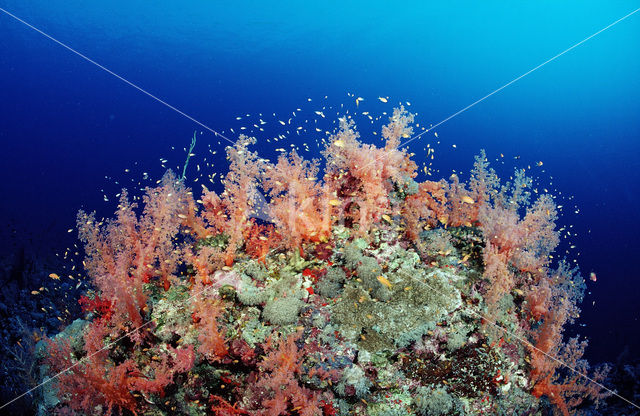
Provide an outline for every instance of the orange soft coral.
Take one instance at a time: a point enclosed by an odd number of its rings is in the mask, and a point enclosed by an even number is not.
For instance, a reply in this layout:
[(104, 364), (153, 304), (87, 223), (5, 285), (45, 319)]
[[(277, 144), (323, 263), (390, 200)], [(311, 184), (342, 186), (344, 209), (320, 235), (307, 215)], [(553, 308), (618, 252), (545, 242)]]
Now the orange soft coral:
[(280, 245), (282, 238), (280, 234), (276, 231), (276, 227), (272, 224), (259, 224), (253, 219), (250, 226), (244, 231), (245, 248), (245, 252), (250, 256), (257, 259), (260, 262), (266, 265), (266, 256), (274, 249)]
[(608, 397), (610, 393), (602, 389), (597, 383), (602, 383), (608, 374), (609, 368), (605, 365), (600, 367), (588, 377), (589, 364), (582, 358), (587, 341), (579, 342), (577, 337), (570, 339), (566, 344), (562, 343), (562, 329), (567, 317), (568, 302), (563, 302), (548, 314), (537, 332), (536, 346), (531, 348), (531, 368), (530, 378), (533, 384), (532, 394), (537, 397), (545, 396), (555, 405), (556, 413), (565, 416), (571, 415), (573, 409), (579, 405), (586, 399), (592, 399), (597, 405), (600, 399)]

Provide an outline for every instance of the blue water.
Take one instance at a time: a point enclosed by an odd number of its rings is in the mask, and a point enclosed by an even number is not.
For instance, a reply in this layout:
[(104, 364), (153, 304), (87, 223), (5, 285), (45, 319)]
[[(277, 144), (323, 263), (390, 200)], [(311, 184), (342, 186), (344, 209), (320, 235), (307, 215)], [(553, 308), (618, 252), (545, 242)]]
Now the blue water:
[[(375, 113), (391, 110), (376, 99), (388, 95), (390, 103), (409, 101), (421, 125), (435, 124), (634, 10), (639, 4), (633, 1), (422, 2), (316, 2), (293, 3), (189, 1), (122, 1), (32, 0), (28, 2), (0, 0), (0, 6), (212, 128), (235, 138), (228, 128), (240, 125), (235, 116), (262, 113), (272, 121), (301, 107), (311, 114), (315, 104), (354, 109), (353, 93), (366, 99), (360, 105)], [(452, 170), (469, 171), (474, 156), (483, 147), (502, 173), (527, 164), (562, 200), (564, 215), (562, 222), (572, 234), (569, 258), (577, 259), (585, 276), (596, 271), (599, 281), (590, 283), (578, 331), (592, 339), (586, 355), (591, 361), (614, 361), (624, 348), (640, 351), (639, 282), (637, 269), (640, 204), (640, 16), (639, 12), (438, 127), (440, 141), (434, 166), (447, 178)], [(163, 172), (158, 159), (169, 158), (168, 166), (181, 166), (193, 130), (203, 131), (195, 151), (204, 154), (208, 145), (222, 153), (224, 145), (209, 132), (0, 11), (0, 218), (6, 225), (2, 232), (3, 251), (25, 244), (37, 252), (60, 251), (74, 243), (73, 225), (76, 211), (81, 207), (108, 216), (115, 210), (115, 194), (123, 186), (134, 187), (145, 171), (156, 180)], [(430, 133), (410, 147), (417, 153), (436, 138)], [(305, 140), (298, 136), (287, 143)], [(540, 160), (544, 167), (532, 168)]]

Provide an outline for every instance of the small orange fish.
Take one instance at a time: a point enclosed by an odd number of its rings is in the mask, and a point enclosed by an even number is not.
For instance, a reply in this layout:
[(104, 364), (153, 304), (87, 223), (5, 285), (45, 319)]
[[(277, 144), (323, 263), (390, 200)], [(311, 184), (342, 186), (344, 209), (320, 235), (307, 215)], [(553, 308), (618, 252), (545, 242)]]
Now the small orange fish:
[(391, 289), (391, 284), (388, 279), (381, 275), (377, 277), (377, 279), (380, 283), (384, 285), (388, 288)]

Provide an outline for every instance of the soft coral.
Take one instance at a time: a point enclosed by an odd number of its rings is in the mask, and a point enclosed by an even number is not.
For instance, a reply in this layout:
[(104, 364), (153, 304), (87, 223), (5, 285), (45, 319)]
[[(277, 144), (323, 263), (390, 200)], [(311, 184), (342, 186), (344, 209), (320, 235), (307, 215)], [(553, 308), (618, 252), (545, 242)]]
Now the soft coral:
[(600, 400), (609, 396), (609, 392), (603, 389), (601, 385), (609, 371), (609, 367), (605, 365), (598, 367), (594, 373), (588, 376), (589, 364), (582, 358), (587, 341), (579, 342), (577, 337), (571, 339), (565, 344), (561, 343), (562, 338), (560, 330), (563, 320), (561, 315), (565, 312), (560, 310), (548, 315), (549, 324), (542, 324), (535, 347), (531, 347), (531, 370), (530, 377), (533, 384), (532, 394), (537, 397), (547, 396), (552, 404), (556, 406), (557, 412), (565, 416), (571, 415), (571, 410), (578, 406), (587, 398), (593, 400), (597, 405)]
[(259, 366), (260, 372), (257, 383), (252, 387), (253, 393), (258, 399), (260, 409), (254, 414), (267, 416), (288, 414), (289, 407), (296, 409), (298, 414), (302, 416), (318, 416), (322, 414), (320, 398), (317, 393), (300, 385), (296, 376), (302, 372), (302, 358), (296, 342), (300, 337), (300, 333), (291, 335), (277, 346), (268, 341), (266, 347), (268, 352)]
[[(163, 395), (165, 387), (173, 382), (173, 377), (178, 373), (189, 371), (194, 364), (195, 356), (192, 345), (186, 348), (168, 348), (168, 352), (158, 352), (156, 359), (148, 359), (145, 365), (139, 364), (133, 357), (120, 362), (115, 362), (110, 358), (109, 349), (112, 345), (104, 345), (108, 332), (105, 322), (95, 320), (86, 330), (84, 337), (84, 346), (82, 352), (75, 351), (70, 339), (47, 340), (49, 355), (45, 361), (50, 367), (50, 372), (57, 375), (56, 384), (59, 390), (59, 397), (63, 398), (63, 403), (73, 410), (82, 412), (89, 415), (95, 414), (101, 406), (101, 414), (109, 415), (126, 409), (135, 415), (142, 409), (132, 392), (137, 391), (147, 394), (152, 393)], [(81, 359), (76, 358), (78, 353), (82, 355)]]
[(608, 396), (609, 392), (603, 389), (600, 384), (606, 377), (608, 370), (607, 365), (597, 368), (592, 375), (588, 375), (589, 365), (582, 357), (588, 341), (579, 341), (576, 336), (563, 344), (563, 328), (567, 322), (572, 322), (579, 312), (576, 303), (582, 299), (582, 279), (577, 273), (577, 269), (571, 269), (562, 261), (552, 278), (544, 278), (536, 285), (543, 292), (537, 297), (532, 293), (528, 298), (533, 317), (542, 321), (533, 331), (534, 344), (530, 344), (531, 356), (531, 369), (530, 376), (533, 386), (532, 394), (537, 397), (547, 396), (562, 415), (569, 415), (571, 410), (588, 397), (597, 404), (599, 400)]
[(219, 195), (205, 188), (202, 198), (204, 209), (202, 216), (208, 223), (211, 234), (224, 233), (229, 237), (225, 254), (225, 262), (228, 267), (232, 265), (236, 255), (236, 251), (241, 245), (244, 231), (250, 226), (249, 218), (255, 213), (255, 201), (258, 195), (259, 178), (264, 169), (264, 161), (258, 157), (257, 153), (248, 150), (248, 146), (255, 143), (255, 138), (250, 138), (242, 134), (236, 144), (227, 148), (227, 157), (230, 162), (229, 171), (224, 180), (225, 191)]
[[(142, 215), (137, 216), (135, 212), (136, 204), (129, 202), (127, 192), (123, 190), (115, 219), (107, 221), (106, 225), (96, 220), (94, 215), (79, 211), (77, 221), (80, 239), (85, 245), (86, 258), (83, 263), (88, 274), (100, 292), (101, 299), (111, 303), (111, 310), (110, 320), (117, 329), (127, 325), (140, 326), (143, 322), (143, 311), (146, 306), (147, 296), (144, 290), (144, 283), (162, 284), (166, 288), (168, 283), (174, 279), (181, 251), (177, 249), (175, 242), (191, 197), (184, 185), (178, 181), (172, 172), (168, 171), (163, 177), (160, 186), (156, 188), (147, 188), (143, 198), (144, 208)], [(131, 336), (138, 337), (138, 331)]]
[(258, 261), (266, 265), (266, 257), (270, 251), (279, 246), (282, 239), (281, 235), (273, 224), (259, 224), (253, 219), (250, 226), (244, 231), (245, 248), (245, 252), (252, 257), (258, 259)]
[(290, 248), (300, 249), (303, 242), (318, 242), (325, 241), (330, 233), (331, 221), (331, 209), (327, 188), (319, 184), (316, 178), (318, 171), (317, 161), (305, 161), (293, 150), (289, 155), (281, 155), (276, 165), (269, 165), (265, 172), (263, 180), (263, 186), (271, 199), (269, 213)]
[(64, 403), (73, 410), (93, 414), (97, 406), (103, 406), (103, 414), (112, 414), (114, 409), (127, 409), (136, 415), (137, 402), (130, 392), (130, 374), (135, 368), (133, 360), (127, 360), (117, 365), (109, 365), (108, 360), (108, 351), (103, 348), (103, 339), (107, 332), (104, 323), (93, 324), (85, 334), (85, 347), (86, 357), (80, 361), (74, 360), (75, 352), (69, 339), (49, 340), (48, 345), (49, 356), (46, 361), (50, 368), (50, 372), (57, 375), (56, 384), (59, 390), (59, 396), (65, 398)]
[(340, 126), (338, 132), (330, 138), (329, 144), (323, 153), (327, 161), (325, 181), (332, 194), (342, 198), (340, 215), (345, 215), (345, 220), (358, 224), (358, 235), (367, 236), (374, 223), (378, 222), (383, 214), (390, 211), (389, 193), (393, 190), (394, 183), (401, 183), (416, 176), (416, 166), (406, 151), (399, 148), (401, 138), (409, 138), (413, 131), (409, 125), (413, 122), (413, 116), (402, 107), (395, 110), (389, 124), (383, 127), (383, 136), (386, 140), (386, 146), (381, 148), (368, 144), (364, 144), (358, 141), (359, 134), (355, 130), (355, 123), (345, 118), (340, 119)]

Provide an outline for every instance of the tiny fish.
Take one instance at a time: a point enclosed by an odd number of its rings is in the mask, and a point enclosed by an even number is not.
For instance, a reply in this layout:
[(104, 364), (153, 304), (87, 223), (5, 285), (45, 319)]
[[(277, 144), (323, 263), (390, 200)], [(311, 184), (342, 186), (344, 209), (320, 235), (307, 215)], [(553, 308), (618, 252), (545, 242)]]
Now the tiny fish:
[(377, 280), (382, 284), (386, 286), (387, 288), (391, 289), (391, 284), (388, 279), (387, 279), (383, 276), (381, 275), (377, 277)]
[(466, 195), (462, 197), (461, 200), (463, 203), (472, 204), (476, 203), (475, 202), (472, 198)]
[(388, 102), (387, 98), (383, 97), (378, 97), (378, 98), (381, 102), (386, 103)]

